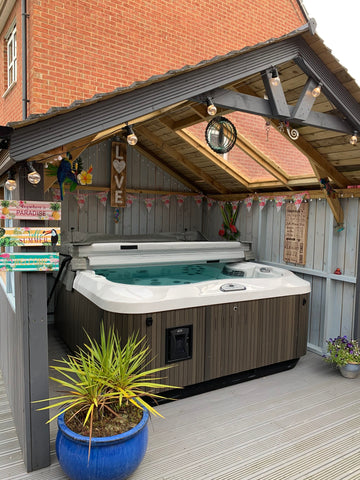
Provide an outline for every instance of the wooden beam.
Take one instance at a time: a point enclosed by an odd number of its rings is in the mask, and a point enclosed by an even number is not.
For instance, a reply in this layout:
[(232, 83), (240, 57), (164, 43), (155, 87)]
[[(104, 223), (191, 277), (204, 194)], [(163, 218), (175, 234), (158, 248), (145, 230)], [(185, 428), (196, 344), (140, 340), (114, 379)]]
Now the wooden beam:
[(233, 178), (247, 188), (251, 190), (250, 185), (250, 181), (239, 173), (235, 168), (220, 155), (212, 151), (208, 146), (204, 144), (196, 137), (188, 131), (182, 130), (175, 133), (180, 137), (195, 148), (202, 154)]
[(312, 94), (313, 90), (317, 87), (318, 83), (311, 78), (310, 77), (304, 87), (291, 116), (292, 121), (306, 121), (310, 113), (316, 99)]
[(143, 136), (155, 145), (173, 158), (194, 174), (199, 178), (219, 192), (223, 193), (227, 193), (227, 189), (221, 184), (215, 180), (209, 175), (201, 169), (195, 165), (182, 155), (175, 149), (170, 146), (159, 137), (155, 135), (152, 131), (143, 126), (137, 128), (138, 133)]
[(169, 167), (162, 161), (147, 149), (143, 146), (136, 144), (134, 148), (140, 153), (164, 171), (187, 187), (194, 192), (201, 193), (201, 190), (196, 186), (190, 182), (179, 173), (175, 170)]
[(162, 108), (146, 115), (133, 119), (128, 122), (120, 124), (114, 127), (104, 130), (100, 132), (95, 136), (93, 141), (96, 142), (100, 141), (122, 132), (122, 130), (126, 125), (126, 123), (133, 125), (133, 126), (146, 121), (150, 120), (155, 117), (157, 117), (173, 109), (183, 105), (188, 102), (188, 100), (184, 101), (178, 102), (170, 106)]
[(272, 116), (274, 116), (277, 118), (288, 118), (290, 115), (289, 107), (287, 103), (280, 79), (278, 83), (275, 86), (272, 82), (272, 73), (275, 69), (268, 69), (262, 73), (262, 78), (268, 98), (269, 104), (272, 112)]
[[(237, 136), (236, 145), (249, 156), (283, 184), (286, 185), (288, 179), (285, 172), (260, 150), (244, 136), (238, 133)], [(201, 121), (206, 121), (210, 116), (207, 114), (205, 106), (191, 106), (198, 114), (190, 118), (196, 117), (198, 118), (197, 122), (190, 123), (182, 121), (182, 125), (190, 126)], [(161, 120), (170, 128), (177, 132), (179, 124), (174, 125), (168, 117)], [(225, 112), (219, 112), (222, 114)], [(213, 152), (209, 150), (213, 154)]]
[[(212, 93), (213, 103), (217, 106), (243, 112), (281, 120), (287, 119), (291, 121), (293, 113), (296, 107), (288, 105), (289, 112), (288, 116), (281, 115), (273, 111), (270, 101), (254, 96), (223, 89), (217, 89)], [(319, 112), (311, 111), (305, 121), (297, 122), (302, 126), (309, 125), (318, 128), (340, 132), (348, 134), (353, 134), (353, 128), (340, 118), (336, 116)]]

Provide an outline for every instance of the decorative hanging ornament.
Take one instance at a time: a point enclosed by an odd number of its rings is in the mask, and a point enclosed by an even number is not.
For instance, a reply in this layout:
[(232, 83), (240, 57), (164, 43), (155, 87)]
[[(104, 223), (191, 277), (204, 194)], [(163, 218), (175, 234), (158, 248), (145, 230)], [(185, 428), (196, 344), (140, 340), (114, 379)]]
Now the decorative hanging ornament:
[(269, 139), (269, 135), (271, 127), (271, 125), (270, 120), (267, 119), (265, 123), (266, 137), (266, 141), (270, 140)]
[(211, 149), (217, 153), (222, 154), (229, 152), (235, 144), (237, 136), (237, 132), (235, 126), (227, 119), (221, 116), (217, 116), (209, 122), (206, 128), (205, 133), (205, 138), (207, 143)]
[(115, 208), (114, 211), (114, 221), (115, 223), (119, 223), (120, 217), (120, 210), (119, 208)]
[(259, 203), (260, 211), (264, 208), (268, 200), (268, 197), (264, 196), (260, 196), (258, 197)]
[(86, 198), (87, 198), (88, 194), (89, 193), (84, 193), (77, 191), (75, 195), (76, 200), (79, 207), (81, 210), (84, 207)]
[(275, 199), (277, 212), (280, 212), (282, 206), (285, 202), (286, 197), (284, 196), (276, 196)]
[(106, 207), (107, 200), (108, 196), (108, 192), (106, 191), (102, 191), (104, 192), (100, 192), (96, 193), (96, 196), (97, 198), (103, 206), (104, 207)]
[(53, 188), (51, 189), (52, 193), (53, 201), (55, 202), (59, 202), (61, 200), (61, 196), (60, 189), (56, 188)]
[(210, 198), (207, 198), (207, 205), (209, 211), (215, 203), (215, 200)]
[(300, 193), (293, 195), (294, 205), (295, 203), (296, 210), (299, 210), (302, 202), (303, 202), (304, 199), (307, 192), (303, 192), (301, 193)]
[(170, 196), (168, 195), (163, 195), (161, 198), (162, 201), (164, 205), (168, 208), (169, 208), (170, 204)]
[(153, 206), (154, 202), (155, 199), (153, 198), (145, 198), (144, 200), (146, 208), (148, 212), (149, 214)]
[(253, 197), (247, 197), (244, 201), (246, 205), (246, 207), (248, 211), (249, 212), (250, 212), (253, 202)]
[(179, 207), (182, 207), (184, 203), (186, 197), (184, 195), (180, 195), (180, 194), (176, 196), (177, 200), (177, 203)]
[(198, 195), (194, 196), (194, 199), (197, 206), (200, 207), (202, 204), (203, 199), (203, 195)]

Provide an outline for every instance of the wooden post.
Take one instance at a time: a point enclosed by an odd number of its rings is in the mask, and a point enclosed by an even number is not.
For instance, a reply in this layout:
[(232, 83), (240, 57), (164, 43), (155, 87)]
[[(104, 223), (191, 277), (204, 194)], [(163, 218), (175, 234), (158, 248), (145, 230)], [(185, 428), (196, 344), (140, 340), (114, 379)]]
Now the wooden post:
[[(32, 403), (36, 400), (44, 399), (49, 397), (48, 371), (48, 343), (47, 320), (47, 290), (46, 285), (47, 281), (46, 274), (41, 272), (26, 273), (15, 273), (16, 314), (23, 345), (23, 352), (19, 357), (23, 363), (24, 379), (24, 389), (23, 408), (24, 416), (23, 451), (24, 462), (28, 472), (50, 466), (50, 442), (49, 427), (46, 423), (49, 417), (48, 411), (38, 411), (39, 405)], [(28, 182), (26, 176), (25, 166), (20, 166), (20, 174), (18, 178), (18, 193), (19, 199), (32, 200), (43, 200), (43, 180), (35, 187)], [(43, 222), (27, 221), (20, 221), (21, 226), (43, 226)], [(42, 165), (36, 164), (36, 168), (43, 177)]]

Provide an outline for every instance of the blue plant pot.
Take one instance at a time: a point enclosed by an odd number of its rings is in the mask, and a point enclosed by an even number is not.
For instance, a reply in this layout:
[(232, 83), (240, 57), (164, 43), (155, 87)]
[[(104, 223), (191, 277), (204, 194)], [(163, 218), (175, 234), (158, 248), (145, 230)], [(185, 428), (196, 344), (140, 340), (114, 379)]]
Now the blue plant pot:
[(144, 457), (146, 451), (148, 438), (148, 424), (149, 415), (148, 411), (144, 410), (142, 419), (137, 426), (125, 433), (108, 437), (97, 437), (91, 439), (90, 459), (88, 459), (89, 445), (89, 437), (83, 436), (72, 432), (64, 423), (64, 413), (58, 417), (58, 431), (56, 441), (56, 451), (60, 466), (66, 474), (72, 480), (122, 480), (126, 479), (134, 472), (141, 462)]

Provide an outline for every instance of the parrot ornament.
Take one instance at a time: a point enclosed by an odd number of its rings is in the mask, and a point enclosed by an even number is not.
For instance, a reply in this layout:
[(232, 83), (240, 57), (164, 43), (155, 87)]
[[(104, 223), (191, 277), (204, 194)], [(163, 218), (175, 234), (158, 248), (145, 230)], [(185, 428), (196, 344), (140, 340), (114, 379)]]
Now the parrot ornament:
[(68, 159), (63, 158), (61, 161), (57, 171), (57, 177), (60, 188), (60, 193), (61, 201), (63, 200), (64, 192), (64, 182), (68, 179), (76, 184), (77, 184), (77, 178), (75, 172), (74, 172), (72, 167), (71, 156), (69, 155)]

